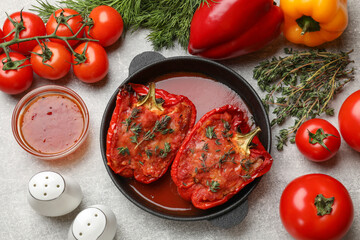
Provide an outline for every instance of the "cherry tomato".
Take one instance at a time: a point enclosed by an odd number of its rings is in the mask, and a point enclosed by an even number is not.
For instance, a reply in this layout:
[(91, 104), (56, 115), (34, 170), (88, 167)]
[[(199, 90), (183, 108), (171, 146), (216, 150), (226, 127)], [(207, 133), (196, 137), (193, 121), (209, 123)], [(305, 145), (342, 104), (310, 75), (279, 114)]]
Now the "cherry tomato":
[(337, 129), (329, 122), (323, 119), (314, 118), (307, 121), (302, 124), (298, 130), (296, 134), (295, 141), (298, 148), (301, 153), (308, 159), (315, 162), (320, 162), (328, 160), (334, 156), (337, 152), (341, 144), (341, 140), (340, 135)]
[[(83, 20), (81, 16), (77, 11), (66, 8), (56, 10), (51, 16), (50, 16), (46, 25), (46, 31), (47, 35), (54, 33), (58, 24), (60, 23), (60, 25), (56, 32), (56, 35), (66, 37), (74, 36), (79, 30), (82, 26)], [(60, 43), (67, 47), (67, 43), (60, 39), (50, 38), (50, 41)], [(76, 40), (68, 40), (69, 44), (72, 46), (76, 45), (80, 41)], [(78, 33), (77, 37), (80, 38), (83, 36), (83, 29)]]
[(343, 103), (340, 109), (338, 118), (339, 122), (339, 128), (342, 136), (349, 146), (360, 153), (360, 89), (350, 95)]
[(89, 17), (93, 22), (93, 26), (89, 29), (88, 25), (85, 30), (85, 32), (87, 37), (99, 40), (99, 44), (105, 47), (109, 46), (116, 42), (120, 37), (123, 31), (123, 21), (121, 16), (119, 12), (117, 12), (114, 8), (107, 6), (103, 5), (95, 8), (90, 13)]
[(12, 70), (3, 70), (4, 63), (8, 62), (5, 54), (0, 55), (0, 90), (6, 93), (11, 94), (17, 94), (22, 92), (26, 90), (30, 87), (33, 80), (33, 72), (29, 62), (24, 55), (14, 52), (10, 52), (9, 55), (12, 61), (16, 61), (23, 60), (23, 63), (19, 65), (20, 68)]
[(78, 46), (75, 50), (76, 53), (82, 56), (78, 57), (73, 55), (73, 71), (76, 77), (80, 79), (81, 81), (89, 83), (93, 83), (101, 80), (107, 75), (109, 66), (108, 58), (105, 50), (101, 45), (94, 42), (84, 42)]
[[(5, 40), (8, 41), (14, 39), (15, 33), (8, 35), (15, 27), (14, 24), (19, 28), (22, 29), (19, 34), (20, 39), (33, 37), (38, 36), (44, 36), (46, 33), (45, 26), (41, 18), (33, 13), (25, 12), (16, 12), (10, 15), (11, 21), (8, 17), (5, 21), (3, 27), (3, 32), (6, 37)], [(19, 52), (26, 55), (38, 44), (36, 40), (31, 40), (33, 41), (28, 41), (17, 44), (14, 44), (10, 46), (11, 49)]]
[[(52, 80), (56, 80), (61, 78), (65, 76), (69, 71), (71, 67), (71, 60), (72, 62), (71, 54), (64, 46), (58, 43), (52, 42), (46, 42), (45, 45), (38, 45), (33, 49), (30, 62), (35, 73), (41, 77)], [(47, 60), (44, 63), (43, 60)]]
[(280, 214), (281, 220), (285, 228), (295, 239), (318, 240), (330, 240), (341, 239), (347, 233), (353, 222), (354, 212), (353, 204), (350, 196), (346, 188), (337, 180), (330, 176), (322, 174), (309, 174), (297, 178), (288, 184), (282, 194), (280, 202)]

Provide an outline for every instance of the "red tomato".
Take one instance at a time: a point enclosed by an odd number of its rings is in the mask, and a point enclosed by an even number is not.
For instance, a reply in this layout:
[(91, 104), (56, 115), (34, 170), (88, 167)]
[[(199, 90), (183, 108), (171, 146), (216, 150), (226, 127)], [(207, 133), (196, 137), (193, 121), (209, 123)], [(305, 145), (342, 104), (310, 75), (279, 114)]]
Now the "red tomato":
[(87, 37), (99, 40), (99, 44), (105, 47), (109, 46), (116, 42), (120, 37), (123, 31), (123, 21), (121, 16), (119, 12), (117, 12), (114, 8), (107, 6), (103, 5), (97, 7), (92, 10), (89, 16), (93, 22), (93, 26), (89, 29), (88, 25), (85, 30), (85, 32)]
[(307, 158), (312, 161), (316, 162), (320, 162), (328, 160), (334, 156), (337, 152), (341, 144), (341, 140), (340, 135), (337, 129), (329, 122), (323, 119), (314, 118), (307, 121), (302, 124), (298, 130), (296, 134), (295, 141), (298, 148), (301, 153)]
[[(29, 62), (30, 61), (26, 60), (19, 66), (23, 68), (12, 70), (3, 70), (4, 64), (3, 62), (7, 62), (6, 54), (2, 54), (0, 57), (0, 90), (6, 93), (11, 94), (17, 94), (22, 92), (26, 90), (30, 87), (33, 80), (33, 72)], [(24, 55), (10, 51), (9, 55), (12, 60), (15, 61), (26, 59)]]
[(338, 118), (339, 122), (339, 128), (342, 136), (347, 143), (356, 151), (360, 152), (360, 89), (350, 95), (343, 103), (340, 109)]
[[(285, 228), (295, 239), (320, 240), (330, 240), (341, 239), (351, 227), (354, 215), (354, 210), (351, 198), (346, 188), (337, 180), (330, 176), (322, 174), (308, 174), (295, 179), (287, 185), (282, 194), (280, 202), (280, 217)], [(329, 212), (322, 215), (318, 215), (318, 207), (314, 204), (316, 199), (319, 204), (324, 203), (324, 199), (320, 200), (320, 193), (326, 198), (334, 197), (332, 205), (331, 202), (325, 204), (329, 207)]]
[[(53, 34), (60, 21), (60, 25), (56, 32), (56, 35), (65, 37), (69, 37), (75, 35), (79, 30), (82, 26), (83, 20), (81, 16), (77, 11), (66, 8), (62, 8), (64, 9), (59, 9), (55, 11), (55, 13), (50, 16), (46, 25), (46, 31), (47, 35)], [(65, 46), (69, 46), (63, 40), (51, 38), (48, 40), (55, 42), (61, 43)], [(69, 44), (72, 46), (76, 45), (80, 41), (76, 40), (68, 40)], [(76, 37), (80, 38), (83, 36), (83, 28)], [(64, 24), (66, 21), (67, 25)]]
[(80, 57), (82, 58), (85, 57), (83, 62), (79, 62), (73, 54), (73, 71), (77, 78), (84, 82), (93, 83), (101, 80), (107, 75), (109, 66), (108, 58), (106, 52), (102, 46), (94, 42), (84, 42), (78, 46), (75, 50), (75, 52), (82, 55), (86, 46), (85, 55)]
[[(4, 42), (3, 36), (4, 37), (2, 30), (0, 28), (0, 45), (3, 41)], [(0, 47), (0, 54), (3, 50), (2, 47), (1, 49)]]
[[(16, 12), (12, 14), (11, 13), (10, 17), (13, 21), (17, 22), (18, 27), (24, 28), (20, 31), (19, 36), (20, 39), (33, 37), (38, 36), (44, 36), (46, 33), (45, 26), (41, 18), (33, 13), (25, 12)], [(11, 45), (10, 48), (15, 51), (17, 51), (23, 54), (30, 54), (29, 52), (38, 44), (36, 40), (28, 41), (22, 43), (16, 44)], [(15, 33), (8, 35), (15, 27), (13, 23), (7, 18), (4, 23), (3, 28), (3, 32), (6, 37), (5, 40), (8, 41), (14, 39)], [(21, 23), (21, 13), (23, 21)]]
[[(72, 62), (71, 54), (64, 46), (58, 43), (52, 42), (45, 42), (47, 50), (46, 51), (44, 45), (38, 45), (33, 49), (30, 62), (35, 73), (41, 77), (52, 80), (56, 80), (61, 78), (65, 76), (69, 71), (71, 67), (71, 60)], [(43, 64), (43, 58), (47, 60)], [(50, 57), (48, 51), (51, 51), (51, 55)], [(36, 55), (38, 54), (43, 56)]]

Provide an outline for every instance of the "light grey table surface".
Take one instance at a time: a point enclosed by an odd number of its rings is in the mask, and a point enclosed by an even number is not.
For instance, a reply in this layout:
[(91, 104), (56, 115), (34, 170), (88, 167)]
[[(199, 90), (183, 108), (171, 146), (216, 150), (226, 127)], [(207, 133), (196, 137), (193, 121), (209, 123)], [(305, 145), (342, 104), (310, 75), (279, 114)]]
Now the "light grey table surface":
[[(113, 92), (128, 76), (128, 67), (132, 59), (139, 53), (152, 50), (151, 44), (146, 38), (148, 31), (143, 30), (133, 33), (128, 33), (125, 38), (107, 49), (110, 62), (110, 69), (107, 78), (97, 84), (85, 84), (76, 79), (72, 73), (56, 83), (73, 89), (85, 100), (90, 113), (90, 131), (86, 142), (78, 151), (61, 161), (42, 161), (31, 156), (21, 149), (13, 137), (11, 129), (11, 116), (15, 105), (24, 94), (13, 96), (0, 92), (0, 236), (1, 240), (24, 239), (66, 239), (67, 233), (72, 221), (80, 211), (90, 205), (101, 204), (109, 206), (116, 215), (118, 225), (116, 239), (262, 239), (292, 239), (282, 226), (279, 215), (279, 202), (282, 191), (289, 182), (299, 176), (310, 173), (325, 173), (338, 179), (346, 186), (352, 198), (355, 210), (355, 216), (353, 224), (345, 239), (360, 239), (360, 153), (354, 152), (343, 140), (340, 150), (332, 160), (321, 164), (312, 163), (304, 158), (293, 145), (287, 146), (283, 152), (278, 152), (273, 145), (272, 154), (274, 161), (271, 171), (266, 174), (249, 197), (249, 213), (241, 224), (226, 230), (214, 226), (207, 221), (191, 222), (180, 222), (162, 219), (140, 209), (125, 198), (117, 189), (106, 172), (100, 152), (99, 141), (101, 119), (106, 105)], [(84, 195), (81, 205), (73, 212), (62, 217), (50, 218), (38, 215), (29, 206), (26, 198), (27, 184), (31, 176), (43, 170), (50, 170), (71, 176), (81, 185)], [(264, 93), (260, 91), (252, 77), (252, 71), (258, 62), (276, 55), (283, 55), (283, 47), (290, 47), (304, 49), (304, 47), (294, 45), (288, 42), (281, 36), (271, 45), (256, 53), (236, 59), (221, 62), (225, 65), (233, 69), (247, 80), (263, 98)], [(358, 68), (360, 61), (360, 3), (356, 0), (348, 0), (350, 23), (345, 33), (337, 40), (324, 46), (331, 51), (355, 49), (351, 56), (355, 63), (353, 67)], [(0, 0), (0, 27), (6, 18), (5, 12), (10, 13), (23, 9), (28, 10), (32, 4), (36, 4), (36, 0)], [(356, 72), (355, 81), (348, 84), (332, 103), (337, 114), (342, 102), (353, 92), (360, 89), (360, 74)], [(160, 51), (166, 57), (189, 54), (177, 45), (174, 49)], [(53, 82), (36, 77), (30, 90)], [(338, 126), (337, 117), (326, 117), (330, 122)], [(276, 127), (273, 132), (273, 139), (277, 131)]]

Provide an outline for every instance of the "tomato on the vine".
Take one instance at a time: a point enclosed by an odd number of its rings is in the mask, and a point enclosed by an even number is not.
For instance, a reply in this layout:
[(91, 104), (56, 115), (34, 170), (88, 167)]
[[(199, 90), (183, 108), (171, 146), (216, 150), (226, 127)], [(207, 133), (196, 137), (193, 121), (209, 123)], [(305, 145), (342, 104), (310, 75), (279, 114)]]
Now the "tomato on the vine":
[[(33, 72), (29, 62), (25, 56), (19, 53), (13, 52), (8, 53), (12, 61), (8, 61), (6, 54), (0, 55), (0, 90), (6, 93), (11, 94), (18, 94), (26, 90), (31, 86), (33, 79)], [(7, 71), (5, 68), (11, 69)]]
[(93, 83), (101, 80), (107, 75), (109, 66), (108, 58), (106, 52), (102, 46), (94, 42), (84, 42), (79, 45), (75, 50), (75, 54), (72, 55), (73, 61), (73, 71), (76, 77), (82, 81), (89, 83)]
[(307, 121), (302, 124), (298, 130), (295, 137), (295, 142), (300, 152), (307, 158), (312, 161), (316, 162), (320, 162), (328, 160), (336, 154), (339, 149), (341, 144), (341, 140), (340, 135), (337, 129), (329, 122), (323, 119), (314, 118)]
[[(11, 33), (15, 28), (20, 29), (19, 36), (20, 39), (29, 38), (37, 36), (45, 36), (46, 32), (44, 23), (40, 17), (32, 13), (26, 12), (20, 11), (22, 12), (16, 12), (10, 15), (5, 21), (3, 27), (3, 32), (6, 37), (4, 40), (9, 41), (15, 38), (15, 32)], [(28, 41), (11, 45), (10, 48), (15, 51), (19, 52), (23, 54), (30, 54), (29, 52), (38, 44), (36, 40)]]
[(353, 204), (350, 196), (346, 188), (339, 181), (332, 177), (324, 174), (308, 174), (295, 179), (287, 185), (282, 194), (279, 207), (281, 220), (285, 228), (295, 239), (318, 240), (333, 240), (341, 239), (348, 231), (352, 225), (354, 214)]
[(117, 12), (114, 8), (105, 5), (101, 5), (93, 9), (90, 14), (89, 17), (93, 23), (93, 24), (89, 29), (89, 26), (86, 26), (85, 31), (86, 37), (95, 39), (99, 40), (99, 44), (105, 47), (110, 46), (118, 40), (122, 34), (123, 30), (123, 21), (121, 16), (119, 12)]
[(52, 42), (45, 42), (40, 45), (38, 45), (34, 48), (32, 52), (30, 61), (33, 69), (36, 74), (46, 79), (55, 80), (59, 79), (63, 77), (68, 73), (71, 68), (71, 60), (72, 62), (71, 54), (64, 46), (58, 43)]
[[(53, 34), (57, 28), (58, 24), (60, 24), (56, 32), (56, 35), (64, 37), (68, 37), (73, 36), (80, 30), (83, 24), (83, 20), (80, 14), (76, 11), (72, 9), (66, 8), (62, 8), (64, 9), (59, 9), (54, 12), (49, 18), (46, 25), (46, 31), (47, 35)], [(62, 40), (54, 38), (51, 38), (48, 40), (60, 43), (67, 47), (67, 43)], [(68, 40), (68, 43), (72, 46), (76, 45), (80, 40)], [(80, 38), (83, 36), (84, 28), (78, 33), (77, 37)]]
[(339, 128), (342, 136), (348, 145), (360, 153), (360, 89), (350, 95), (343, 103), (340, 109), (338, 118), (339, 122)]

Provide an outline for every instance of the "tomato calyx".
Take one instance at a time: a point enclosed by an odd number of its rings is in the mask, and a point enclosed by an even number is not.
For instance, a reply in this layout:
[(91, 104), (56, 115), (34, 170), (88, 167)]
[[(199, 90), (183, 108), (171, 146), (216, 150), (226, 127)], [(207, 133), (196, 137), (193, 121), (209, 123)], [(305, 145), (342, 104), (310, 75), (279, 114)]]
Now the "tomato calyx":
[(245, 151), (246, 156), (248, 156), (250, 155), (250, 151), (251, 143), (254, 137), (261, 131), (260, 127), (256, 127), (255, 129), (250, 132), (246, 134), (237, 133), (235, 137), (236, 143), (237, 141), (237, 145), (244, 153)]
[(55, 11), (53, 14), (55, 19), (58, 24), (56, 29), (55, 30), (56, 33), (58, 27), (62, 24), (66, 26), (71, 32), (73, 35), (74, 33), (71, 27), (68, 23), (68, 20), (72, 18), (81, 15), (79, 14), (74, 14), (67, 16), (64, 15), (65, 10), (62, 10), (57, 18), (55, 15)]
[(19, 38), (19, 36), (20, 32), (26, 29), (24, 25), (23, 20), (22, 11), (24, 10), (21, 10), (20, 13), (20, 22), (18, 22), (14, 19), (12, 19), (6, 12), (7, 17), (12, 24), (13, 24), (14, 28), (14, 29), (7, 34), (4, 38), (6, 38), (15, 33), (15, 38)]
[(10, 59), (12, 58), (6, 58), (8, 59), (3, 59), (2, 62), (3, 66), (2, 70), (6, 71), (9, 70), (16, 70), (29, 66), (29, 65), (20, 66), (29, 59), (26, 58), (21, 60), (18, 60), (14, 61)]
[(326, 134), (322, 128), (319, 128), (316, 132), (315, 134), (310, 132), (308, 129), (309, 138), (309, 142), (310, 144), (314, 144), (318, 143), (323, 147), (330, 152), (332, 151), (325, 145), (324, 140), (330, 136), (336, 137), (336, 138), (338, 137), (332, 134)]
[(74, 62), (76, 62), (71, 64), (75, 65), (78, 65), (86, 62), (87, 58), (86, 55), (86, 51), (88, 46), (88, 42), (86, 42), (82, 53), (80, 54), (76, 52), (73, 52), (74, 58), (75, 56)]
[(53, 53), (48, 47), (44, 41), (42, 45), (39, 41), (39, 45), (41, 49), (42, 53), (30, 52), (42, 58), (42, 62), (43, 64), (52, 68), (54, 68), (45, 62), (48, 61), (49, 61), (53, 55)]
[(327, 214), (330, 214), (332, 210), (332, 207), (334, 203), (334, 197), (327, 198), (322, 195), (324, 194), (318, 194), (315, 198), (314, 204), (316, 207), (317, 211), (317, 215), (319, 216), (323, 216)]
[(147, 94), (142, 100), (137, 103), (137, 107), (144, 105), (148, 105), (148, 106), (150, 110), (154, 110), (156, 109), (162, 111), (164, 111), (164, 109), (162, 105), (164, 102), (162, 99), (158, 100), (155, 95), (155, 83), (153, 82), (152, 81), (149, 85), (149, 89)]

